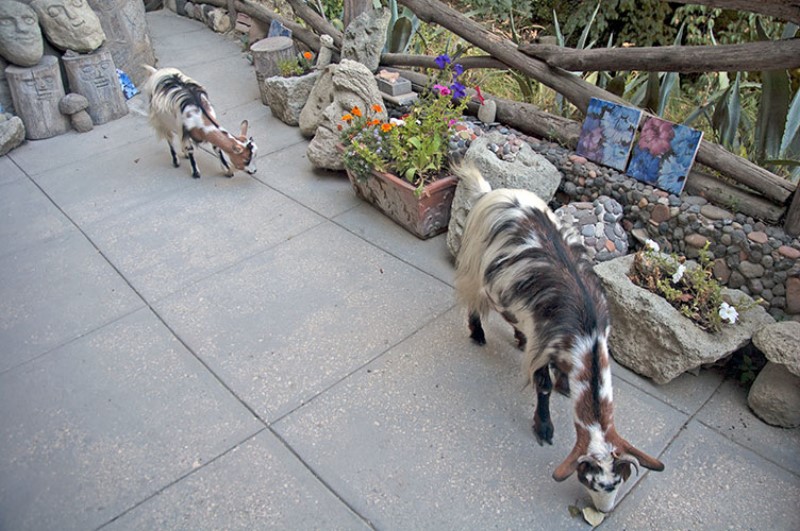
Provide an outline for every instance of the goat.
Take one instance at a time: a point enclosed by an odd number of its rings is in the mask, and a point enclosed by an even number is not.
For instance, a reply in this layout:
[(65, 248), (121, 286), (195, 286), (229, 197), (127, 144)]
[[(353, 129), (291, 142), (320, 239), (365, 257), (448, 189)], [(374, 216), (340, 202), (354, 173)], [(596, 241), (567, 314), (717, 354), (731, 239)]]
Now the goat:
[[(256, 161), (257, 147), (252, 137), (247, 137), (248, 121), (244, 120), (241, 124), (240, 136), (235, 136), (220, 126), (205, 89), (198, 83), (175, 68), (166, 68), (156, 69), (147, 65), (142, 65), (151, 73), (143, 88), (149, 102), (149, 121), (159, 137), (167, 140), (174, 167), (179, 167), (180, 163), (173, 145), (173, 137), (177, 134), (181, 138), (182, 155), (190, 160), (193, 178), (200, 178), (194, 156), (194, 145), (209, 143), (220, 160), (225, 176), (233, 177), (234, 171), (231, 167), (252, 174), (256, 173)], [(230, 163), (226, 160), (225, 153), (229, 157)]]
[(659, 472), (665, 468), (660, 461), (637, 449), (618, 434), (614, 426), (612, 379), (607, 341), (610, 330), (609, 314), (604, 292), (575, 230), (562, 224), (542, 200), (530, 191), (499, 189), (494, 191), (476, 168), (464, 165), (455, 169), (473, 207), (468, 215), (457, 260), (455, 286), (458, 297), (467, 308), (471, 339), (482, 346), (486, 341), (481, 320), (494, 308), (513, 327), (518, 346), (525, 350), (525, 366), (537, 396), (533, 430), (538, 443), (552, 444), (554, 430), (549, 411), (549, 395), (553, 388), (550, 370), (556, 375), (556, 389), (571, 395), (576, 442), (568, 457), (554, 470), (553, 479), (563, 481), (575, 472), (599, 511), (607, 512), (612, 509), (620, 486), (640, 465)]

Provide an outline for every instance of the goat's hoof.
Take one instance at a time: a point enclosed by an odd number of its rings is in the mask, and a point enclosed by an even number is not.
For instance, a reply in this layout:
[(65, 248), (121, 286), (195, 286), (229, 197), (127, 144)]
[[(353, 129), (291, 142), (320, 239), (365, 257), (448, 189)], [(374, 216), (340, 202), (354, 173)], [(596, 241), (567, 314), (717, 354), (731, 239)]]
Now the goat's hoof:
[(473, 333), (470, 337), (475, 344), (482, 346), (486, 344), (486, 339), (484, 334), (482, 333), (478, 333), (480, 334)]
[(174, 160), (172, 164), (174, 165), (172, 166), (176, 168), (180, 167), (180, 165), (179, 161), (175, 160)]
[(198, 173), (193, 173), (192, 176), (194, 179), (198, 179), (202, 176)]
[(537, 443), (542, 447), (545, 443), (552, 446), (553, 442), (554, 428), (551, 422), (547, 422), (537, 426), (537, 423), (534, 423), (533, 430)]

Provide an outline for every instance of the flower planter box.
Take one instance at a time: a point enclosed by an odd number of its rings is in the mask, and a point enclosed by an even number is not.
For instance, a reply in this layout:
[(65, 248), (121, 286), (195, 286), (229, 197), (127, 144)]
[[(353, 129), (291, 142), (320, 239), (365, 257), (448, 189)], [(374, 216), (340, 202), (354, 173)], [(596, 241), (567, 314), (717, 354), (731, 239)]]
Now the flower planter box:
[(368, 202), (405, 229), (421, 239), (427, 239), (447, 230), (451, 206), (458, 179), (454, 176), (443, 177), (424, 187), (422, 194), (418, 198), (415, 192), (415, 187), (395, 175), (373, 171), (373, 175), (367, 179), (359, 179), (351, 171), (347, 170), (348, 177), (357, 196)]
[[(726, 357), (747, 344), (755, 332), (774, 321), (762, 306), (756, 306), (740, 314), (739, 319), (735, 325), (724, 325), (720, 332), (709, 334), (683, 315), (660, 296), (634, 284), (628, 276), (633, 264), (634, 255), (628, 255), (598, 264), (595, 269), (606, 291), (611, 318), (610, 350), (615, 360), (624, 366), (661, 384), (667, 383), (684, 372), (696, 370)], [(750, 297), (738, 290), (723, 289), (723, 295), (734, 301), (751, 302)]]

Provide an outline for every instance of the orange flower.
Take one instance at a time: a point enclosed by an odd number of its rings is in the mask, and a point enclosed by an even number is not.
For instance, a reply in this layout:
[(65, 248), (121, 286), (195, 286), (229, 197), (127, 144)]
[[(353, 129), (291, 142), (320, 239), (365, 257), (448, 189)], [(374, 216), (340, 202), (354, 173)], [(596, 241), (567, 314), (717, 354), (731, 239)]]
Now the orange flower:
[(341, 119), (346, 122), (352, 121), (353, 117), (350, 113), (343, 115)]
[(380, 120), (376, 119), (373, 119), (366, 124), (369, 126), (375, 126), (380, 124), (381, 123)]
[(362, 116), (362, 113), (359, 107), (357, 106), (356, 106), (352, 108), (351, 112), (353, 116), (360, 117)]
[(381, 130), (384, 132), (389, 132), (393, 127), (393, 125), (389, 123), (384, 123), (383, 125), (382, 123)]
[(372, 110), (377, 113), (379, 113), (383, 112), (383, 108), (378, 104), (374, 104), (372, 107)]
[(311, 52), (307, 51), (303, 53), (303, 56), (305, 59), (310, 61), (313, 57), (313, 55)]

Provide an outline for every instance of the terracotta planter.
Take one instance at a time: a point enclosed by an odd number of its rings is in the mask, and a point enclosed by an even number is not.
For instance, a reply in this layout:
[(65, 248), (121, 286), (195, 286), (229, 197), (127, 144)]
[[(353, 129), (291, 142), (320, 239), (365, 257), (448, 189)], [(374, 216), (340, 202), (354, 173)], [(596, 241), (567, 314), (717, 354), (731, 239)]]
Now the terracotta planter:
[(426, 239), (446, 231), (448, 226), (451, 206), (458, 180), (454, 175), (439, 179), (424, 187), (422, 194), (418, 198), (415, 192), (415, 187), (395, 175), (373, 171), (373, 175), (367, 179), (359, 179), (348, 169), (347, 174), (357, 195), (420, 239)]

